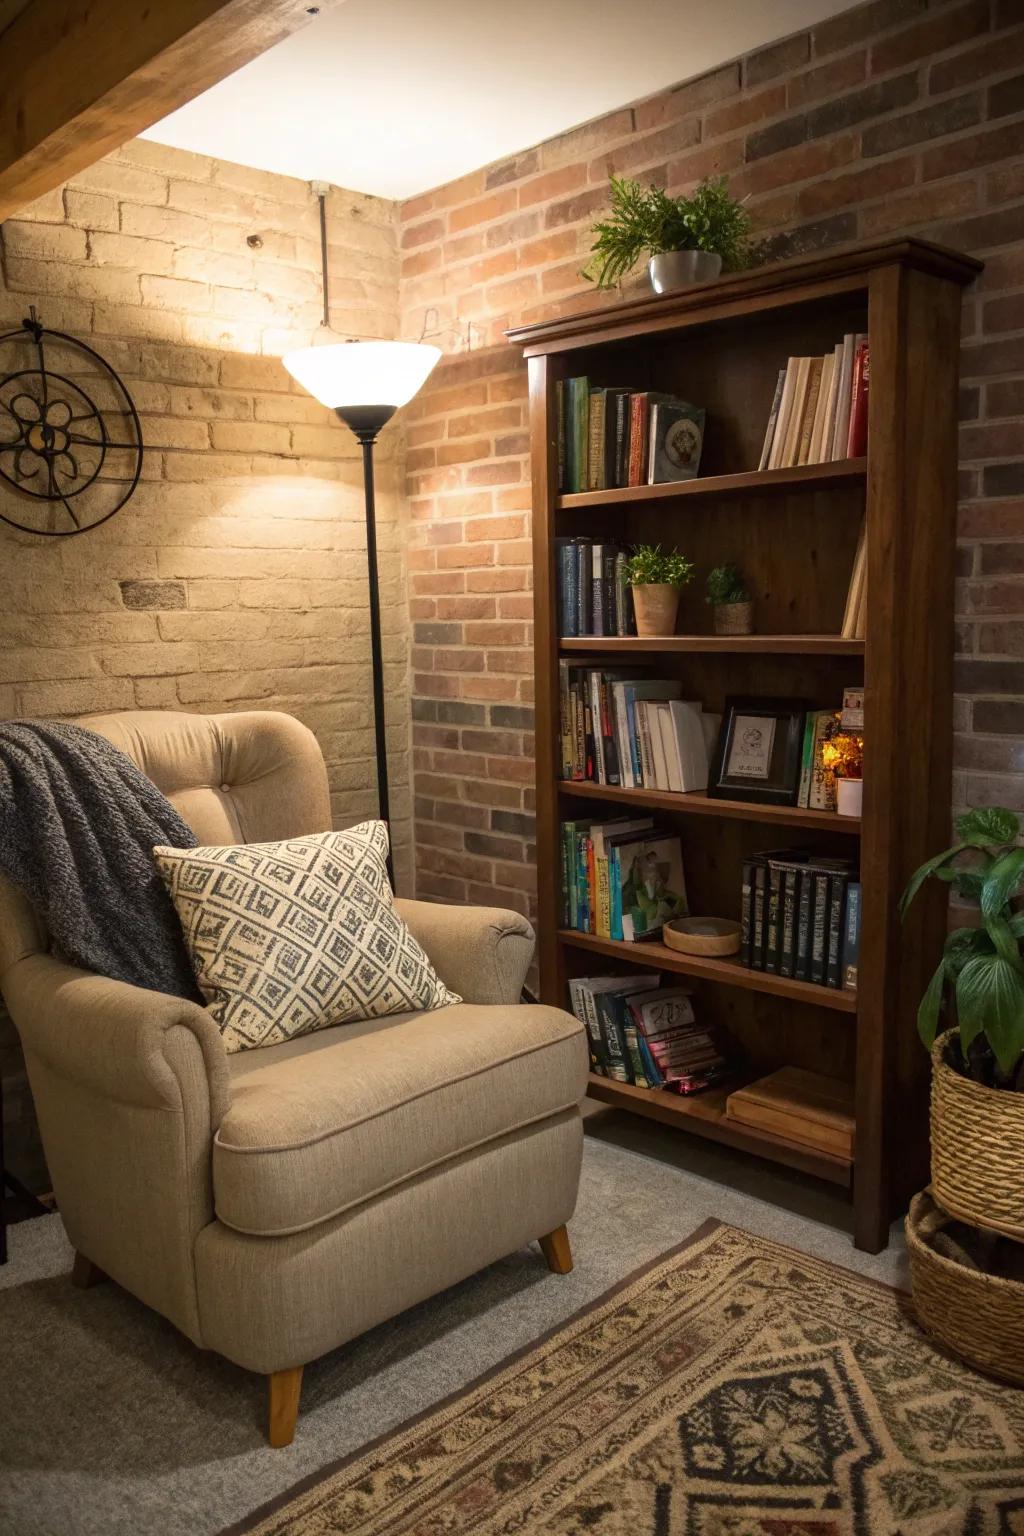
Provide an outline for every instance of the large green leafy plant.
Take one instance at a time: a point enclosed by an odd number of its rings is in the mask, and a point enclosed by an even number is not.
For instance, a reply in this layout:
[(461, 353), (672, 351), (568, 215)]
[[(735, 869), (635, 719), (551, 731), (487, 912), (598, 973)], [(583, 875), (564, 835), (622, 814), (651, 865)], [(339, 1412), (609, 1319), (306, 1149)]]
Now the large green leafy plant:
[(951, 883), (957, 893), (980, 904), (981, 926), (955, 929), (946, 937), (941, 960), (918, 1008), (918, 1029), (924, 1044), (930, 1048), (941, 1025), (958, 1024), (962, 1070), (976, 1080), (991, 1086), (1024, 1090), (1024, 910), (1019, 910), (1019, 897), (1024, 886), (1024, 849), (1016, 844), (1021, 830), (1019, 817), (1005, 808), (973, 809), (956, 820), (957, 844), (924, 863), (912, 877), (900, 902), (902, 916), (925, 881), (931, 878)]
[(720, 254), (725, 271), (746, 267), (753, 258), (754, 250), (750, 240), (751, 219), (739, 201), (729, 195), (726, 178), (705, 178), (690, 195), (672, 198), (661, 188), (614, 176), (610, 178), (611, 206), (607, 218), (593, 225), (592, 258), (585, 275), (604, 289), (618, 284), (642, 258), (670, 251), (697, 249)]

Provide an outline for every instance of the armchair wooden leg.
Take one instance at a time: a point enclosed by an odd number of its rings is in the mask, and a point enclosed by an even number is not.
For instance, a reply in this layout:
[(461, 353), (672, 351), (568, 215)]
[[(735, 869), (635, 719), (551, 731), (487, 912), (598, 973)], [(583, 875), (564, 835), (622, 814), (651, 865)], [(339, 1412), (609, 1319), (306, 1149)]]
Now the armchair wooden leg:
[(302, 1384), (303, 1366), (279, 1370), (269, 1375), (269, 1444), (275, 1448), (284, 1448), (293, 1442)]
[(83, 1254), (76, 1250), (71, 1275), (71, 1284), (77, 1288), (87, 1289), (104, 1281), (108, 1278), (104, 1272)]
[(567, 1227), (563, 1225), (554, 1231), (540, 1238), (540, 1245), (550, 1271), (559, 1274), (568, 1274), (574, 1269)]

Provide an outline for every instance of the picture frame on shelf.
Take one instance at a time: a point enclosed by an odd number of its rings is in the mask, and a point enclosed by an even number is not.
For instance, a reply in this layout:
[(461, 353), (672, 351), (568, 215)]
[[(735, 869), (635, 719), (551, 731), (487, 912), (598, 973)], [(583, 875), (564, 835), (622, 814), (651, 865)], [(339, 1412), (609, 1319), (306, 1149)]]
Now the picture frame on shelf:
[(807, 703), (799, 699), (731, 696), (727, 698), (710, 772), (708, 796), (778, 805), (792, 805), (796, 803), (799, 786), (802, 745)]

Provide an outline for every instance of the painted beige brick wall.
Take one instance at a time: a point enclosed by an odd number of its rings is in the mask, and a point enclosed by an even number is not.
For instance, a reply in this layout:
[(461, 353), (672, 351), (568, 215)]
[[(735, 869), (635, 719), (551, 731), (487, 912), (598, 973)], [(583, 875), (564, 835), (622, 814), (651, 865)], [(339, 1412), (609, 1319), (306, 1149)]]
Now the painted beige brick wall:
[[(352, 435), (292, 382), (278, 360), (284, 349), (310, 342), (321, 318), (318, 214), (308, 184), (137, 141), (104, 160), (0, 227), (0, 334), (17, 326), (33, 302), (45, 324), (83, 338), (120, 372), (140, 412), (146, 449), (143, 479), (134, 497), (111, 522), (78, 538), (41, 539), (0, 524), (0, 718), (142, 708), (226, 711), (259, 708), (287, 710), (313, 728), (327, 757), (336, 825), (343, 825), (376, 812), (361, 467)], [(398, 263), (395, 205), (382, 200), (332, 189), (329, 198), (332, 323), (343, 335), (397, 335)], [(411, 891), (408, 713), (408, 655), (400, 433), (385, 432), (378, 451), (383, 623), (398, 881)], [(30, 1105), (13, 1030), (0, 1024), (10, 1158), (24, 1178), (38, 1173)]]

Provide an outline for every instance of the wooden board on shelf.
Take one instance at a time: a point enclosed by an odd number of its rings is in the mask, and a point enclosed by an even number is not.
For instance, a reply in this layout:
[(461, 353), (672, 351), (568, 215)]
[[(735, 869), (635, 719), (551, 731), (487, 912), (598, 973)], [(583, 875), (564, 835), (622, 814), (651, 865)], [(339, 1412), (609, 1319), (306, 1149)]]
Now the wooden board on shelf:
[(730, 636), (708, 634), (649, 637), (627, 636), (604, 636), (560, 637), (559, 648), (566, 653), (582, 652), (597, 655), (612, 655), (681, 653), (790, 654), (857, 656), (864, 654), (865, 640), (849, 638), (834, 634), (764, 634)]
[(641, 1089), (593, 1074), (588, 1079), (588, 1096), (595, 1099), (744, 1151), (755, 1153), (771, 1160), (844, 1186), (849, 1186), (852, 1172), (851, 1159), (816, 1150), (767, 1131), (741, 1125), (727, 1118), (725, 1107), (731, 1087), (721, 1087), (688, 1097), (660, 1090)]
[(839, 1080), (788, 1066), (728, 1094), (726, 1102), (726, 1117), (744, 1126), (782, 1136), (787, 1139), (836, 1156), (852, 1157), (855, 1143), (854, 1099), (852, 1086)]
[(786, 491), (806, 487), (816, 491), (834, 485), (864, 480), (867, 460), (859, 458), (770, 470), (758, 470), (700, 477), (690, 480), (558, 495), (556, 506), (563, 510), (625, 505), (654, 501), (691, 500), (698, 497), (711, 498), (765, 491)]
[(561, 929), (558, 937), (565, 944), (649, 968), (671, 971), (746, 990), (766, 993), (848, 1014), (856, 1013), (857, 992), (830, 988), (747, 967), (735, 961), (687, 955), (656, 942), (635, 943), (609, 939), (568, 929)]
[(703, 792), (695, 791), (682, 794), (642, 788), (633, 789), (587, 781), (561, 780), (557, 787), (562, 795), (675, 812), (685, 815), (713, 816), (796, 827), (856, 836), (860, 833), (861, 818), (795, 806), (782, 806), (712, 797)]

